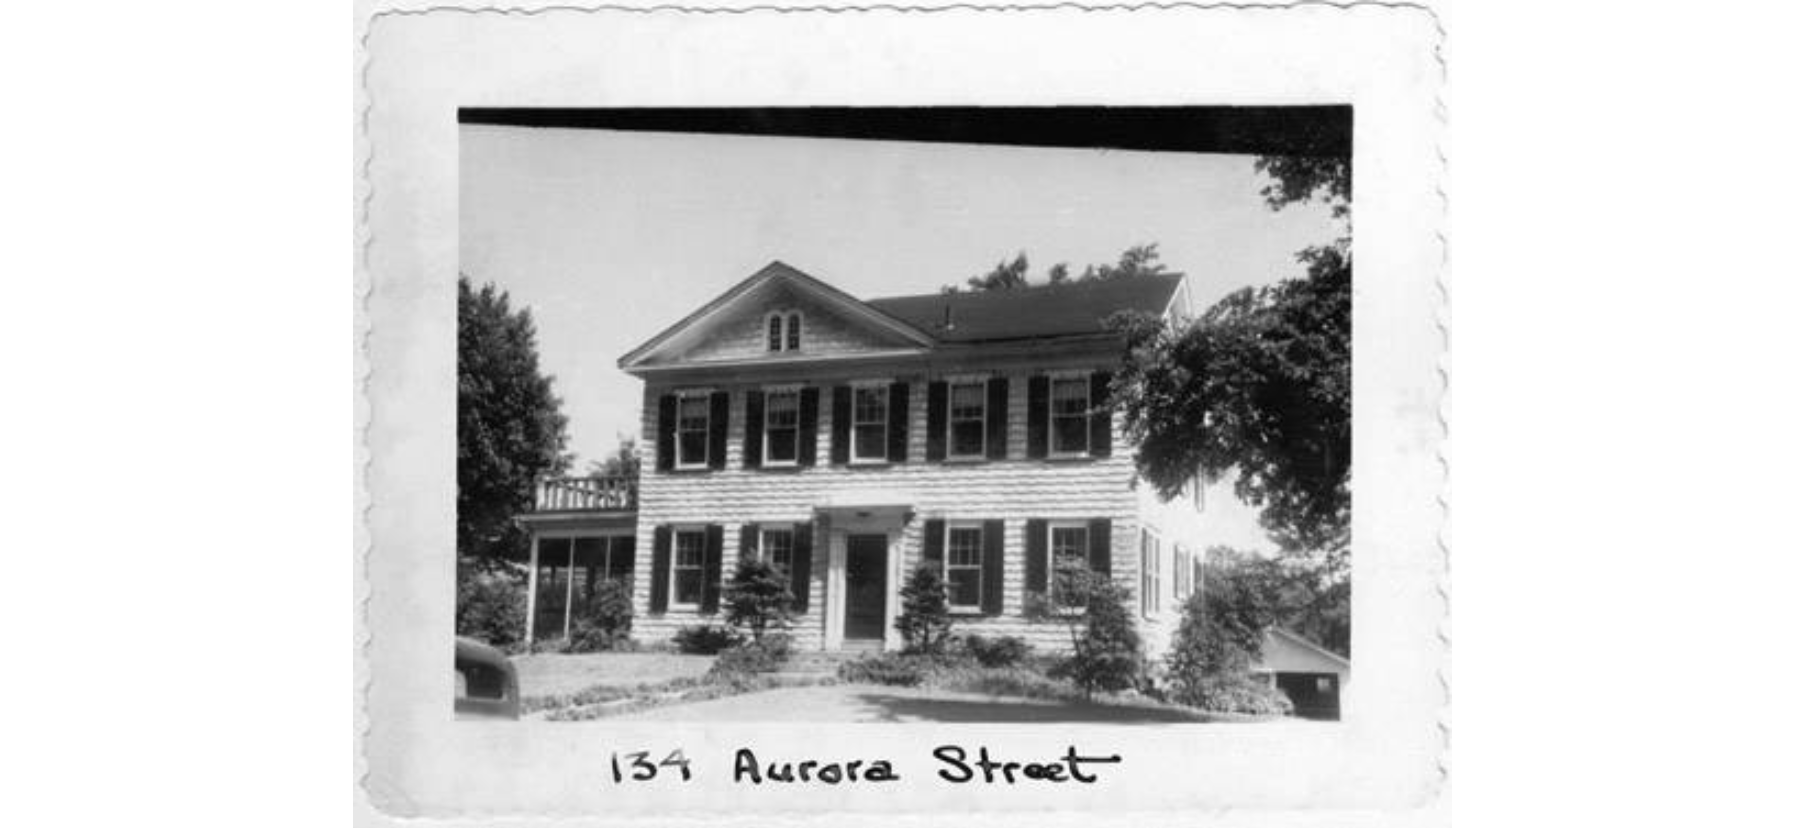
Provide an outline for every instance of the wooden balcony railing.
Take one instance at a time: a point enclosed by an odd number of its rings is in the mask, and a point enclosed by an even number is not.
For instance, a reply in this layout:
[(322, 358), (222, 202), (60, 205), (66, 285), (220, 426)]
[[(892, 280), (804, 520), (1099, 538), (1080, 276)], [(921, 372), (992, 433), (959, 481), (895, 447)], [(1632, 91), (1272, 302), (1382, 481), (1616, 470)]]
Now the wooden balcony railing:
[(539, 512), (562, 511), (631, 511), (637, 508), (637, 482), (634, 478), (622, 476), (586, 476), (577, 477), (543, 478), (538, 483), (534, 509)]

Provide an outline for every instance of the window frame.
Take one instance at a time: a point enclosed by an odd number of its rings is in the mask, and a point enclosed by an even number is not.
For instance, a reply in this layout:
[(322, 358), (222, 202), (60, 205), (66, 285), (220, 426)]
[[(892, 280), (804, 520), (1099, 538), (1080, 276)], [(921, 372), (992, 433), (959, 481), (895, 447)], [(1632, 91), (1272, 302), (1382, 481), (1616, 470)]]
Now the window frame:
[[(712, 439), (713, 424), (711, 420), (712, 414), (712, 389), (690, 389), (676, 392), (676, 414), (674, 426), (675, 458), (674, 470), (704, 470), (709, 468), (709, 459), (713, 452)], [(683, 438), (685, 433), (683, 409), (685, 403), (697, 399), (703, 407), (702, 424), (702, 448), (700, 460), (694, 461), (686, 461), (684, 455), (684, 443)]]
[[(871, 465), (888, 463), (888, 434), (890, 410), (890, 381), (884, 380), (856, 383), (851, 386), (852, 397), (848, 438), (850, 442), (848, 458), (850, 464)], [(881, 413), (876, 422), (860, 422), (858, 396), (866, 392), (880, 393), (882, 400)], [(879, 443), (878, 453), (874, 456), (860, 455), (859, 450), (859, 431), (860, 427), (880, 429), (883, 435)]]
[[(979, 520), (947, 520), (942, 535), (941, 578), (946, 587), (948, 611), (954, 614), (967, 615), (983, 614), (984, 587), (984, 523)], [(977, 539), (975, 564), (958, 564), (957, 568), (963, 570), (975, 570), (977, 574), (976, 603), (967, 605), (954, 603), (952, 594), (950, 573), (954, 566), (951, 561), (953, 549), (952, 539), (954, 530), (975, 532)]]
[[(1090, 419), (1094, 402), (1092, 395), (1090, 373), (1061, 372), (1048, 375), (1047, 398), (1047, 457), (1055, 459), (1085, 458), (1091, 456)], [(1057, 391), (1060, 383), (1078, 383), (1083, 390), (1084, 407), (1081, 415), (1060, 415), (1057, 408), (1058, 396)], [(1061, 417), (1077, 417), (1082, 420), (1083, 448), (1075, 451), (1059, 449), (1059, 432), (1057, 425)]]
[[(699, 612), (702, 600), (706, 592), (707, 548), (707, 528), (699, 525), (673, 527), (671, 534), (671, 560), (669, 570), (669, 596), (667, 606), (669, 610)], [(680, 600), (678, 575), (681, 571), (695, 569), (698, 574), (698, 589), (695, 602), (684, 602)], [(686, 536), (692, 536), (698, 539), (699, 560), (694, 566), (682, 565), (682, 539)]]
[[(945, 442), (947, 460), (964, 462), (985, 460), (988, 455), (988, 440), (990, 436), (987, 428), (989, 416), (988, 401), (988, 377), (958, 377), (946, 379)], [(979, 412), (976, 419), (980, 436), (976, 453), (961, 454), (956, 452), (955, 428), (959, 421), (954, 415), (956, 391), (961, 387), (974, 387), (978, 390)]]
[(1056, 592), (1059, 556), (1056, 541), (1057, 533), (1061, 530), (1081, 530), (1082, 538), (1075, 556), (1082, 567), (1089, 568), (1090, 522), (1084, 519), (1056, 519), (1046, 521), (1045, 564), (1047, 575), (1047, 595), (1055, 610), (1061, 612), (1082, 612), (1082, 605), (1066, 604), (1059, 601)]
[[(755, 556), (757, 560), (768, 563), (780, 573), (785, 579), (789, 578), (793, 570), (794, 558), (796, 546), (795, 530), (793, 524), (772, 524), (758, 524), (756, 530)], [(788, 537), (788, 549), (789, 563), (780, 566), (771, 556), (770, 535), (780, 534)]]
[(1155, 619), (1162, 610), (1163, 587), (1162, 570), (1162, 539), (1156, 531), (1143, 527), (1141, 531), (1141, 605), (1143, 618)]
[(801, 350), (803, 316), (800, 310), (791, 310), (784, 314), (783, 333), (784, 352), (797, 352)]
[[(765, 346), (765, 353), (770, 354), (799, 352), (801, 348), (804, 323), (803, 313), (798, 309), (785, 308), (770, 311), (765, 315), (762, 333)], [(776, 347), (772, 347), (771, 336), (776, 333)]]
[[(801, 439), (800, 401), (801, 385), (788, 385), (786, 386), (771, 386), (763, 389), (764, 398), (762, 432), (762, 465), (766, 467), (785, 468), (799, 466), (801, 451)], [(795, 421), (788, 429), (794, 432), (794, 456), (786, 460), (773, 459), (771, 436), (773, 429), (770, 419), (774, 409), (771, 403), (776, 396), (793, 396)]]

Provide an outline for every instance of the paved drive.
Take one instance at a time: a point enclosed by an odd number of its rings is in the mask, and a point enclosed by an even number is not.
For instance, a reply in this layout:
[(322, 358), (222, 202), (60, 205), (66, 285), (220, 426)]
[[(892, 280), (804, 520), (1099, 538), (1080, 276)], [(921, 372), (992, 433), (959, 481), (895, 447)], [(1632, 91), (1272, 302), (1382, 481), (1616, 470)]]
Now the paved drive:
[(1040, 701), (894, 687), (854, 684), (778, 689), (700, 702), (679, 704), (613, 717), (609, 721), (772, 722), (777, 721), (806, 721), (866, 723), (935, 722), (1047, 722), (1152, 723), (1212, 721), (1210, 716), (1165, 708)]

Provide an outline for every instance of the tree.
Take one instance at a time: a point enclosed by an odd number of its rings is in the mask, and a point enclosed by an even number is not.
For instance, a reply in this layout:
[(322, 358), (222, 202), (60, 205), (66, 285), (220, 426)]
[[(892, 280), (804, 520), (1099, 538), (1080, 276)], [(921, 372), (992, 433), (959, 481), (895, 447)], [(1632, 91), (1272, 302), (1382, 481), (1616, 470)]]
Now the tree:
[[(1087, 265), (1080, 276), (1072, 277), (1068, 263), (1060, 262), (1047, 269), (1046, 285), (1056, 285), (1170, 273), (1164, 264), (1158, 261), (1159, 255), (1156, 242), (1129, 247), (1114, 264)], [(1001, 261), (985, 273), (967, 279), (967, 289), (972, 292), (1019, 289), (1032, 286), (1028, 273), (1030, 266), (1026, 253), (1022, 250), (1014, 259)], [(960, 290), (955, 284), (942, 287), (942, 293), (956, 293)]]
[(744, 557), (739, 562), (730, 581), (723, 592), (723, 600), (726, 606), (726, 620), (730, 625), (747, 630), (755, 644), (762, 642), (767, 632), (780, 632), (788, 628), (792, 618), (792, 598), (788, 581), (769, 562)]
[(1171, 271), (1160, 261), (1157, 242), (1132, 246), (1122, 253), (1116, 264), (1088, 265), (1078, 281), (1100, 281), (1134, 277), (1166, 274)]
[(1026, 615), (1032, 619), (1060, 623), (1067, 627), (1072, 653), (1052, 670), (1053, 676), (1069, 678), (1089, 700), (1098, 692), (1117, 692), (1135, 686), (1142, 673), (1143, 664), (1141, 640), (1127, 606), (1132, 594), (1107, 575), (1095, 572), (1081, 563), (1062, 562), (1054, 571), (1051, 593), (1031, 595), (1026, 606)]
[(1216, 609), (1215, 596), (1196, 593), (1185, 602), (1179, 627), (1166, 660), (1170, 699), (1177, 703), (1215, 711), (1256, 714), (1280, 714), (1290, 712), (1291, 706), (1285, 695), (1252, 676), (1251, 667), (1259, 657), (1257, 637), (1249, 649), (1245, 629), (1223, 619)]
[(536, 477), (560, 473), (567, 468), (565, 421), (549, 375), (541, 374), (536, 346), (536, 331), (529, 309), (512, 310), (507, 293), (488, 283), (475, 290), (465, 276), (458, 281), (457, 436), (457, 552), (487, 569), (499, 560), (524, 557), (526, 536), (511, 518), (532, 506)]
[(945, 587), (938, 567), (925, 563), (912, 570), (900, 592), (901, 610), (894, 624), (904, 643), (904, 652), (937, 654), (943, 651), (952, 627)]
[(1011, 261), (1000, 261), (988, 272), (968, 279), (967, 283), (971, 291), (1005, 290), (1028, 287), (1027, 273), (1029, 265), (1026, 253), (1022, 251)]
[(636, 481), (640, 477), (641, 461), (637, 449), (637, 440), (629, 435), (617, 434), (618, 443), (614, 453), (600, 461), (590, 461), (589, 470), (592, 475), (614, 477), (624, 477)]

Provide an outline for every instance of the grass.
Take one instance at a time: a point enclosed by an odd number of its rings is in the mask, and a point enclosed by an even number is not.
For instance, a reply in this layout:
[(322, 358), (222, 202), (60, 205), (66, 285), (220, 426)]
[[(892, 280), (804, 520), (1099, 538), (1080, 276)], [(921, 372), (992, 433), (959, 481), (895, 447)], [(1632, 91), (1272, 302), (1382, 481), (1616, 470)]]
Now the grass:
[(538, 654), (517, 656), (512, 659), (517, 671), (521, 690), (528, 707), (538, 700), (551, 700), (600, 686), (628, 688), (704, 675), (714, 663), (714, 657), (652, 652), (614, 652), (585, 654)]

